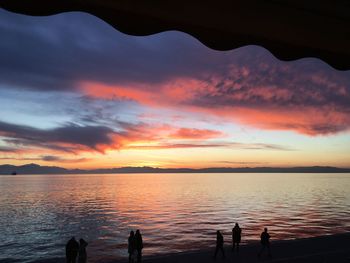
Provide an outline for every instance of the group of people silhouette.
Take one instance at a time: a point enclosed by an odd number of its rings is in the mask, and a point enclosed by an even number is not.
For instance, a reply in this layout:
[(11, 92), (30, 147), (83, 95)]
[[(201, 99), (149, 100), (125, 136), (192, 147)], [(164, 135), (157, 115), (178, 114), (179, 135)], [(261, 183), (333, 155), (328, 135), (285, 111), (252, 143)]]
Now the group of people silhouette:
[(66, 247), (66, 262), (69, 263), (76, 263), (76, 259), (78, 256), (78, 263), (86, 263), (87, 261), (87, 257), (86, 248), (88, 244), (85, 240), (81, 238), (79, 241), (79, 244), (76, 240), (75, 237), (73, 237), (67, 242)]
[[(76, 259), (78, 256), (78, 263), (87, 263), (87, 257), (86, 248), (88, 244), (85, 240), (81, 238), (78, 243), (73, 236), (66, 244), (66, 263), (76, 263)], [(143, 243), (142, 236), (140, 230), (136, 230), (136, 234), (134, 231), (130, 231), (130, 234), (128, 238), (128, 245), (129, 263), (140, 263), (142, 259), (142, 255)], [(260, 237), (261, 248), (258, 254), (259, 258), (267, 248), (269, 258), (271, 257), (270, 242), (270, 235), (266, 227), (261, 234)], [(239, 245), (241, 241), (242, 230), (237, 222), (232, 230), (232, 251), (235, 251), (239, 252)], [(216, 246), (214, 256), (215, 260), (218, 252), (222, 252), (222, 257), (225, 258), (224, 242), (224, 238), (221, 232), (217, 229), (216, 236)]]
[(140, 232), (140, 230), (136, 230), (136, 233), (133, 232), (135, 231), (130, 231), (130, 234), (128, 240), (128, 247), (129, 259), (129, 263), (134, 263), (136, 259), (137, 263), (141, 262), (142, 258), (142, 254), (143, 244), (142, 236)]
[[(261, 248), (258, 254), (258, 257), (261, 257), (262, 253), (267, 249), (268, 253), (269, 258), (270, 257), (272, 256), (270, 246), (270, 235), (268, 232), (267, 228), (264, 228), (264, 231), (261, 233), (260, 238)], [(233, 252), (236, 248), (237, 254), (239, 251), (239, 245), (241, 241), (242, 229), (240, 228), (238, 223), (237, 222), (232, 230), (232, 250)], [(218, 230), (216, 234), (217, 235), (216, 240), (216, 246), (214, 255), (214, 259), (215, 259), (219, 251), (222, 253), (222, 257), (225, 258), (224, 243), (224, 238), (220, 231)]]

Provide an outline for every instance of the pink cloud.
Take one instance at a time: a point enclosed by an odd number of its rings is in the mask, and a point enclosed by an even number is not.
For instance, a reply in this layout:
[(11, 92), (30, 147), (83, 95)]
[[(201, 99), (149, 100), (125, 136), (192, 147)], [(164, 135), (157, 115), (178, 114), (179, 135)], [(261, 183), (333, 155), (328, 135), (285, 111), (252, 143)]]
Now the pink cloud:
[(263, 63), (241, 67), (234, 64), (228, 66), (227, 71), (209, 73), (204, 76), (193, 78), (174, 78), (165, 83), (149, 85), (142, 83), (132, 83), (128, 86), (106, 85), (100, 83), (82, 82), (80, 86), (83, 93), (90, 96), (109, 99), (114, 98), (132, 100), (152, 108), (171, 108), (183, 112), (193, 112), (200, 113), (206, 116), (214, 116), (225, 121), (232, 121), (262, 129), (275, 130), (288, 130), (311, 136), (332, 134), (349, 130), (350, 126), (350, 88), (345, 77), (323, 71), (317, 71), (310, 74), (310, 70), (302, 71), (288, 65), (283, 66)]
[(171, 134), (170, 135), (171, 138), (180, 139), (188, 139), (201, 140), (206, 139), (217, 138), (223, 136), (223, 133), (219, 131), (206, 129), (185, 128), (184, 128), (181, 128)]

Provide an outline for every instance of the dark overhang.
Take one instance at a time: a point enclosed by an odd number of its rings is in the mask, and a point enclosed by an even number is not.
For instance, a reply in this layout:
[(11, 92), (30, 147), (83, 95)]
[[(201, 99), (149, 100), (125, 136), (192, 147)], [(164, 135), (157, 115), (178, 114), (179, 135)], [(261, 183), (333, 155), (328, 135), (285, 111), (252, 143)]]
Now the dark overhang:
[(102, 19), (120, 31), (132, 35), (147, 35), (170, 30), (176, 30), (188, 33), (210, 48), (218, 50), (228, 50), (247, 45), (258, 45), (264, 47), (281, 60), (294, 60), (306, 57), (315, 57), (321, 59), (337, 69), (342, 70), (350, 70), (350, 2), (338, 0), (306, 0), (233, 0), (211, 1), (177, 0), (171, 1), (161, 0), (8, 0), (0, 0), (0, 6), (10, 11), (24, 14), (40, 16), (55, 14), (70, 11), (81, 11), (90, 13)]

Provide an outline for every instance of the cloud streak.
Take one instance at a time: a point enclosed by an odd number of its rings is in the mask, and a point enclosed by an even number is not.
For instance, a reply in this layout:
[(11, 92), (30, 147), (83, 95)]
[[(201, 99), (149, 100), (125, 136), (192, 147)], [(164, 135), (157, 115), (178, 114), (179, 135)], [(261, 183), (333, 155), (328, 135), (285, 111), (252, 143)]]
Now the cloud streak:
[(11, 153), (19, 151), (15, 148), (13, 147), (0, 146), (0, 152), (5, 153)]
[[(39, 129), (27, 126), (0, 122), (0, 134), (2, 141), (12, 147), (2, 147), (1, 149), (9, 153), (15, 153), (19, 151), (23, 153), (28, 152), (38, 152), (38, 149), (48, 149), (54, 153), (68, 153), (75, 154), (87, 152), (92, 152), (105, 153), (110, 150), (158, 150), (188, 148), (226, 148), (252, 150), (269, 150), (288, 151), (293, 149), (280, 145), (259, 143), (246, 144), (229, 141), (220, 141), (214, 140), (222, 137), (223, 133), (215, 130), (201, 129), (180, 128), (167, 125), (153, 126), (141, 123), (136, 124), (121, 122), (119, 124), (120, 130), (116, 131), (107, 127), (99, 126), (79, 126), (71, 123), (64, 126), (51, 129)], [(51, 162), (69, 162), (69, 159), (54, 155), (42, 155), (32, 160), (39, 160)]]
[(128, 149), (149, 150), (166, 149), (189, 148), (226, 148), (246, 150), (268, 150), (289, 151), (293, 151), (294, 149), (287, 147), (279, 145), (274, 144), (256, 143), (248, 143), (226, 142), (215, 142), (205, 143), (193, 142), (191, 143), (163, 143), (152, 145), (132, 145), (127, 147)]
[(77, 152), (83, 150), (90, 150), (101, 151), (103, 146), (106, 145), (112, 144), (113, 141), (111, 135), (113, 132), (110, 128), (101, 126), (81, 126), (73, 124), (68, 124), (64, 126), (53, 129), (49, 129), (45, 130), (23, 125), (12, 124), (4, 122), (0, 122), (0, 136), (4, 137), (3, 141), (11, 145), (14, 145), (18, 147), (25, 146), (33, 146), (41, 148), (47, 148), (58, 151), (73, 152)]
[(44, 156), (34, 157), (0, 157), (0, 160), (9, 160), (14, 161), (12, 160), (27, 161), (41, 161), (59, 163), (76, 163), (89, 161), (89, 159), (85, 158), (65, 158), (60, 156), (46, 155), (42, 155)]

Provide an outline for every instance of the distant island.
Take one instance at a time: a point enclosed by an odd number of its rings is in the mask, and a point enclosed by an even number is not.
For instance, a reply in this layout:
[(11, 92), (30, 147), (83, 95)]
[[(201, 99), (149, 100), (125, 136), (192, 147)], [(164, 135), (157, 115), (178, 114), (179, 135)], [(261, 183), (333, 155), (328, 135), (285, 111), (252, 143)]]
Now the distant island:
[(326, 166), (296, 167), (242, 167), (236, 168), (230, 167), (198, 168), (200, 169), (184, 168), (158, 168), (143, 166), (145, 167), (122, 167), (116, 168), (94, 169), (87, 170), (79, 169), (70, 169), (54, 166), (41, 166), (33, 163), (19, 166), (11, 165), (0, 165), (0, 175), (12, 175), (16, 170), (16, 174), (89, 174), (105, 174), (142, 173), (350, 173), (350, 168), (342, 168)]

